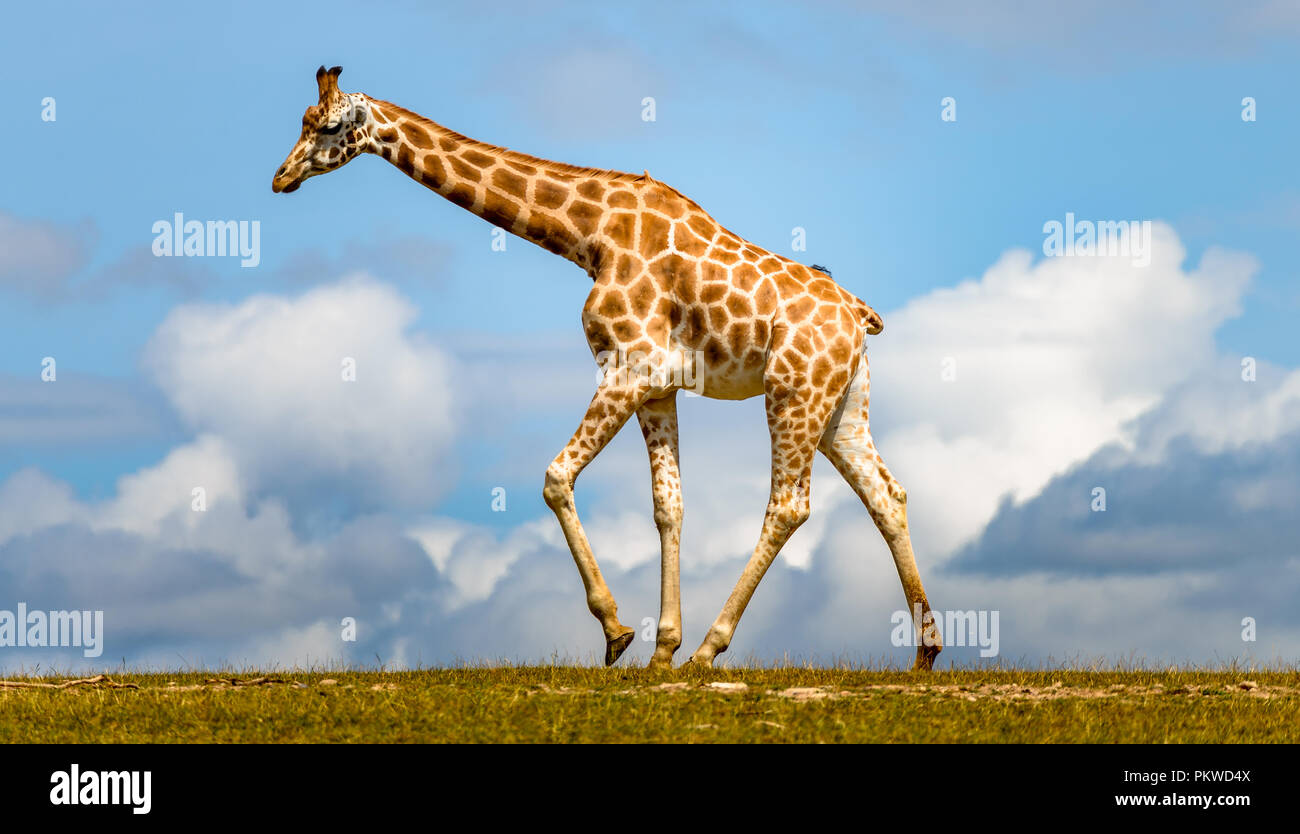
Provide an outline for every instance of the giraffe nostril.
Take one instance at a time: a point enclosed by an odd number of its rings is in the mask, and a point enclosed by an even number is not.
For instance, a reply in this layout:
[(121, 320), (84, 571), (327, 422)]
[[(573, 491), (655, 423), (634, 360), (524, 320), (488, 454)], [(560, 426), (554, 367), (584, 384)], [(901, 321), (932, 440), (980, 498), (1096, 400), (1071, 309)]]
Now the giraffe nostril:
[(286, 166), (282, 165), (277, 171), (275, 175), (277, 177), (283, 176), (286, 170)]

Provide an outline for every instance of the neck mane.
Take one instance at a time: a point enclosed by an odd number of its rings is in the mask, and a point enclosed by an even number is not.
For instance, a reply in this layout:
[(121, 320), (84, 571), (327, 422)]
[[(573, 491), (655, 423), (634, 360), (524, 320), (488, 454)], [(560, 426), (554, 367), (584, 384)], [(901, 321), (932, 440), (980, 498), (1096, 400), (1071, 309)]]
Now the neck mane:
[(411, 177), (457, 205), (506, 230), (578, 264), (591, 273), (599, 256), (598, 235), (607, 208), (603, 199), (610, 185), (648, 181), (649, 175), (575, 166), (536, 157), (472, 139), (408, 110), (382, 100), (368, 99), (373, 120), (369, 152), (383, 157)]

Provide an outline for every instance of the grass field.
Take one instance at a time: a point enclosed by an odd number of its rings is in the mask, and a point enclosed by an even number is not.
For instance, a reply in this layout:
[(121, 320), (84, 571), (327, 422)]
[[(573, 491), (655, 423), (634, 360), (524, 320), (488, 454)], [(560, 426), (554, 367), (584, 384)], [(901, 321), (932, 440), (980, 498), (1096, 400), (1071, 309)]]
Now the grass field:
[(64, 678), (11, 678), (0, 683), (0, 742), (1042, 742), (1300, 742), (1300, 671), (947, 671), (927, 675), (904, 672), (805, 668), (741, 668), (687, 673), (563, 666), (506, 666), (391, 672), (201, 672), (109, 675), (107, 679), (70, 683)]

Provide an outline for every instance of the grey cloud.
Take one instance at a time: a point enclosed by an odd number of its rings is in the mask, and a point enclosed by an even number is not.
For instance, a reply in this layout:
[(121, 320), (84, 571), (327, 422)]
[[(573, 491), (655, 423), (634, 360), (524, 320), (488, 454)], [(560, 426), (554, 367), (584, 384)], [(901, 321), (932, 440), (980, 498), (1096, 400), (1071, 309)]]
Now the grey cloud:
[[(174, 666), (178, 655), (196, 662), (275, 662), (270, 658), (245, 656), (245, 647), (261, 642), (272, 643), (284, 632), (323, 623), (335, 638), (324, 646), (332, 659), (358, 663), (372, 661), (375, 653), (391, 657), (395, 626), (411, 627), (399, 614), (406, 605), (417, 620), (436, 610), (447, 587), (418, 545), (403, 535), (390, 518), (366, 517), (351, 522), (322, 544), (305, 546), (300, 559), (260, 573), (237, 566), (232, 555), (213, 548), (170, 546), (163, 540), (112, 530), (94, 531), (81, 524), (64, 524), (13, 538), (0, 546), (0, 587), (7, 591), (0, 608), (12, 611), (20, 601), (35, 610), (104, 610), (105, 655), (91, 666), (123, 660), (134, 665), (155, 658)], [(55, 652), (11, 647), (0, 649), (0, 669), (30, 665), (37, 655), (80, 665), (81, 655), (77, 648)], [(358, 640), (351, 644), (339, 638), (341, 619), (350, 616), (358, 620)]]
[(1180, 61), (1202, 65), (1208, 60), (1221, 60), (1248, 55), (1273, 47), (1286, 48), (1300, 39), (1300, 14), (1293, 5), (1275, 0), (1252, 0), (1226, 5), (1204, 0), (1184, 3), (1164, 2), (1137, 4), (1114, 0), (1087, 0), (1066, 5), (1024, 3), (1008, 0), (974, 4), (951, 0), (917, 6), (874, 0), (833, 0), (833, 5), (900, 23), (910, 31), (994, 55), (996, 60), (1012, 64), (1032, 62), (1037, 72), (1047, 67), (1057, 72), (1090, 73), (1112, 71), (1159, 62)]
[(416, 282), (424, 286), (441, 284), (447, 273), (447, 267), (454, 255), (454, 247), (425, 237), (409, 236), (364, 243), (354, 239), (344, 241), (339, 252), (333, 256), (314, 249), (301, 251), (290, 257), (276, 272), (276, 276), (290, 285), (308, 285), (320, 283), (326, 277), (362, 272), (399, 285)]
[[(1241, 382), (1234, 364), (1226, 360), (1204, 368), (1201, 374), (1171, 391), (1161, 403), (1134, 422), (1131, 448), (1110, 444), (1050, 482), (1037, 496), (1019, 506), (1006, 499), (979, 538), (956, 555), (950, 565), (956, 571), (1002, 577), (1034, 572), (1060, 576), (1103, 576), (1201, 571), (1270, 571), (1300, 556), (1300, 478), (1300, 401), (1295, 394), (1300, 377), (1278, 375), (1271, 366), (1260, 366), (1267, 381)], [(1105, 512), (1093, 511), (1094, 489), (1105, 489)]]
[(163, 440), (179, 437), (179, 428), (168, 406), (159, 394), (142, 383), (115, 380), (74, 373), (56, 364), (57, 379), (47, 382), (40, 378), (40, 356), (33, 356), (31, 373), (29, 377), (0, 376), (0, 449), (29, 450), (57, 445), (64, 448), (131, 439)]
[(101, 267), (90, 268), (99, 233), (92, 221), (64, 222), (25, 219), (0, 211), (0, 288), (8, 288), (46, 304), (82, 303), (100, 301), (123, 289), (151, 287), (169, 290), (183, 297), (193, 296), (214, 280), (216, 273), (204, 263), (191, 258), (155, 258), (150, 248), (152, 237), (142, 232), (138, 245), (128, 248), (116, 259)]
[[(1006, 500), (979, 540), (954, 557), (952, 568), (996, 577), (1030, 572), (1094, 576), (1223, 569), (1260, 570), (1275, 568), (1300, 554), (1300, 485), (1294, 475), (1300, 471), (1300, 434), (1294, 434), (1264, 448), (1205, 455), (1183, 439), (1170, 448), (1168, 461), (1151, 466), (1127, 462), (1118, 449), (1108, 448), (1048, 485), (1039, 496), (1018, 507)], [(1094, 488), (1105, 488), (1106, 511), (1091, 510)]]
[(49, 221), (25, 219), (0, 211), (0, 287), (6, 287), (46, 300), (56, 299), (66, 295), (73, 277), (87, 264), (96, 236), (95, 226), (88, 221), (66, 224)]

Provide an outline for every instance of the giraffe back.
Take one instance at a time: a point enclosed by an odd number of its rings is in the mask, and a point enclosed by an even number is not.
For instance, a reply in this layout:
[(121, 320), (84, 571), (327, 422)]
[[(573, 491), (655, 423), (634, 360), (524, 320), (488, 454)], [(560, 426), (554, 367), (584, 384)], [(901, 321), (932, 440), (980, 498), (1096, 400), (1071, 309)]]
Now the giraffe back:
[(806, 358), (809, 373), (816, 373), (819, 359), (825, 358), (828, 373), (852, 364), (866, 334), (879, 333), (883, 325), (876, 311), (836, 283), (828, 274), (759, 247), (724, 228), (693, 200), (647, 174), (630, 182), (601, 184), (600, 197), (608, 209), (601, 227), (592, 240), (591, 273), (596, 282), (584, 310), (584, 324), (593, 352), (650, 352), (658, 348), (686, 353), (703, 395), (726, 399), (744, 399), (764, 392), (764, 371), (774, 350), (789, 341), (794, 351), (778, 358), (784, 365)]

